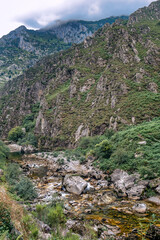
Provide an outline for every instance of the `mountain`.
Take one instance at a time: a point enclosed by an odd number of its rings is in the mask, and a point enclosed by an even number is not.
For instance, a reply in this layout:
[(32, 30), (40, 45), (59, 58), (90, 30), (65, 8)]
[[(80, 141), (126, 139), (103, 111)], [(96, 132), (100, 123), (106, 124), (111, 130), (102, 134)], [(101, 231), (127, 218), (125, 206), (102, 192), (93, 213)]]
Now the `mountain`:
[[(36, 135), (38, 139), (38, 146), (42, 148), (51, 149), (55, 147), (74, 147), (82, 136), (93, 136), (99, 134), (103, 134), (111, 128), (115, 131), (127, 128), (128, 126), (151, 120), (160, 115), (160, 94), (159, 90), (160, 86), (159, 76), (160, 72), (160, 19), (157, 17), (160, 11), (160, 0), (150, 4), (149, 8), (144, 8), (133, 14), (129, 19), (128, 23), (125, 21), (117, 21), (111, 25), (107, 23), (91, 37), (87, 39), (79, 45), (74, 45), (69, 49), (43, 59), (23, 74), (13, 81), (9, 81), (5, 86), (1, 92), (0, 105), (0, 133), (1, 137), (6, 137), (10, 129), (16, 126), (21, 126), (26, 128), (27, 134), (31, 133)], [(148, 18), (148, 9), (152, 9), (151, 13), (152, 17)], [(143, 17), (141, 22), (139, 11), (143, 12)], [(133, 15), (139, 21), (132, 21)]]
[(21, 74), (27, 69), (35, 64), (38, 60), (44, 56), (49, 55), (62, 50), (66, 49), (70, 47), (72, 43), (79, 43), (83, 41), (87, 36), (91, 36), (95, 31), (101, 27), (106, 23), (113, 23), (117, 19), (121, 18), (126, 20), (128, 17), (123, 16), (121, 17), (114, 17), (108, 18), (98, 21), (93, 22), (81, 21), (76, 21), (62, 22), (50, 27), (36, 31), (32, 30), (28, 30), (25, 26), (21, 26), (0, 39), (0, 86), (2, 86), (6, 81), (11, 80)]

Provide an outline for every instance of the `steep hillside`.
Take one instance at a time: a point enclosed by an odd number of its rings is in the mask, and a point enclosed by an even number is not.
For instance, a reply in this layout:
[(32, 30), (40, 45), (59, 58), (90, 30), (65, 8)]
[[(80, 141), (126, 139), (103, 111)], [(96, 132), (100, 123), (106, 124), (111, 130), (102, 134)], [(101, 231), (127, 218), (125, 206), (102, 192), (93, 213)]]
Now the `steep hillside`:
[[(146, 19), (145, 23), (140, 21), (132, 25), (119, 21), (111, 25), (107, 24), (92, 37), (66, 51), (56, 55), (45, 58), (14, 81), (9, 81), (1, 92), (0, 109), (1, 109), (0, 126), (1, 137), (5, 137), (10, 129), (18, 125), (25, 125), (28, 118), (28, 124), (33, 123), (32, 130), (38, 137), (39, 147), (47, 148), (51, 148), (59, 146), (66, 147), (71, 147), (75, 145), (82, 136), (102, 134), (108, 129), (118, 130), (144, 121), (150, 121), (151, 119), (160, 115), (160, 95), (159, 91), (160, 83), (159, 79), (160, 53), (160, 27), (159, 20), (153, 16), (152, 20)], [(151, 3), (152, 11), (160, 11), (159, 5), (159, 1)], [(147, 7), (142, 11), (147, 11)]]
[[(93, 22), (81, 21), (72, 21), (64, 23), (62, 22), (55, 26), (49, 27), (46, 29), (42, 29), (38, 31), (28, 30), (24, 25), (18, 28), (0, 39), (0, 86), (2, 86), (5, 82), (14, 78), (23, 73), (23, 71), (34, 65), (41, 57), (52, 54), (59, 51), (66, 49), (70, 47), (72, 43), (78, 43), (83, 41), (87, 36), (91, 36), (96, 30), (103, 26), (106, 22), (112, 23), (120, 17), (112, 17), (97, 21)], [(128, 19), (128, 17), (122, 16), (121, 19)]]

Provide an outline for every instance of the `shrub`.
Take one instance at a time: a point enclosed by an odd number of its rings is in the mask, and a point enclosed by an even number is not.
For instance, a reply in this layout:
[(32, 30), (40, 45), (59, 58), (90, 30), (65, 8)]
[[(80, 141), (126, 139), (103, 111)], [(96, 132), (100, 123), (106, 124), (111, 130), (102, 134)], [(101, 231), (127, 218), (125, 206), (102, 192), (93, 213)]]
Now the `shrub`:
[(62, 158), (63, 159), (58, 159), (57, 162), (59, 165), (63, 165), (64, 163), (64, 159)]
[(24, 134), (24, 133), (21, 127), (17, 126), (17, 127), (11, 129), (8, 134), (8, 138), (9, 140), (17, 142), (19, 140), (17, 139), (23, 138)]
[(97, 157), (109, 158), (111, 155), (112, 151), (112, 147), (108, 140), (106, 140), (108, 139), (104, 140), (95, 146), (95, 153)]
[(30, 215), (25, 215), (27, 216), (24, 216), (22, 220), (24, 225), (25, 230), (28, 234), (28, 239), (37, 240), (39, 239), (38, 233), (38, 229), (36, 225), (34, 220), (33, 219)]
[(21, 171), (18, 164), (14, 163), (10, 163), (7, 167), (5, 175), (6, 176), (6, 180), (12, 185), (16, 183), (19, 179), (19, 177), (21, 173)]
[(18, 195), (25, 200), (32, 200), (37, 197), (37, 192), (36, 192), (32, 183), (29, 179), (25, 177), (21, 177), (20, 181), (15, 185), (15, 188), (14, 188)]
[(48, 215), (47, 213), (48, 224), (52, 227), (54, 227), (58, 225), (58, 224), (62, 224), (66, 222), (66, 220), (65, 216), (63, 212), (63, 209), (61, 205), (57, 204), (55, 207), (51, 207), (49, 210)]
[(12, 228), (13, 230), (13, 225), (11, 221), (11, 218), (10, 213), (7, 207), (2, 203), (0, 203), (0, 235), (5, 232), (7, 232), (5, 231), (11, 232)]
[(37, 139), (35, 135), (33, 133), (29, 132), (28, 134), (21, 139), (18, 140), (18, 144), (23, 145), (31, 145), (37, 147)]

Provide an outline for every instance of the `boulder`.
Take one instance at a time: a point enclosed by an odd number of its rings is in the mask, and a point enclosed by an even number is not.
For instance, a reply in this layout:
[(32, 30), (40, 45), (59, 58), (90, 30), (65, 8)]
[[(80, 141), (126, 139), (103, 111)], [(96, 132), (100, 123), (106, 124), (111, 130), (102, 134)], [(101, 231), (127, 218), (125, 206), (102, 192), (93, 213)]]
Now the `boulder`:
[(101, 200), (103, 203), (104, 204), (108, 204), (106, 205), (110, 204), (116, 200), (117, 199), (113, 196), (111, 196), (106, 193), (102, 195)]
[(156, 192), (160, 194), (160, 185), (156, 188)]
[(79, 176), (66, 175), (63, 182), (63, 186), (65, 187), (68, 192), (79, 195), (83, 193), (85, 189), (88, 185), (88, 183)]
[(28, 146), (23, 146), (22, 148), (22, 152), (26, 154), (30, 154), (36, 152), (37, 150), (34, 146), (30, 145), (26, 145)]
[(149, 197), (151, 198), (147, 199), (147, 201), (158, 206), (160, 206), (160, 197)]
[(21, 146), (17, 144), (9, 144), (8, 147), (11, 153), (22, 153), (23, 151), (23, 150), (22, 146)]
[(133, 187), (126, 191), (128, 198), (131, 199), (136, 200), (140, 199), (140, 198), (144, 191), (146, 187), (145, 185), (134, 185)]
[(142, 213), (142, 214), (146, 212), (147, 208), (146, 204), (142, 203), (143, 204), (138, 203), (136, 204), (132, 207), (133, 211), (138, 213)]
[(150, 180), (149, 185), (151, 188), (155, 188), (159, 186), (160, 184), (160, 178), (155, 178), (157, 179)]
[(141, 196), (148, 183), (149, 182), (144, 181), (144, 184), (143, 181), (140, 181), (140, 175), (138, 174), (134, 174), (130, 175), (126, 172), (122, 170), (118, 169), (116, 169), (111, 175), (111, 182), (113, 183), (115, 191), (117, 192), (118, 196), (122, 197), (127, 196), (131, 199), (140, 199)]

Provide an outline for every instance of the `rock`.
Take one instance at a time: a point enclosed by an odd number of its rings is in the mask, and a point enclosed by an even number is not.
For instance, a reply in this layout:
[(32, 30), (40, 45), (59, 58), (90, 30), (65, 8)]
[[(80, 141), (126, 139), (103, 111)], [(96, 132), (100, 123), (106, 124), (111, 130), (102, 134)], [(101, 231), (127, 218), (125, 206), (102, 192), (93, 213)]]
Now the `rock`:
[(151, 225), (148, 230), (146, 236), (146, 238), (153, 240), (160, 240), (160, 228), (158, 226), (152, 225)]
[(127, 191), (126, 192), (128, 196), (129, 199), (133, 199), (136, 200), (140, 199), (140, 198), (144, 191), (146, 187), (145, 185), (134, 185), (132, 188)]
[(88, 183), (79, 176), (76, 176), (66, 175), (63, 182), (63, 186), (65, 187), (68, 192), (73, 193), (78, 195), (82, 194), (82, 193), (88, 185)]
[(149, 197), (151, 198), (147, 199), (147, 201), (153, 204), (160, 206), (160, 197)]
[(100, 180), (97, 182), (97, 186), (99, 186), (101, 188), (108, 188), (108, 181), (106, 180)]
[(23, 150), (22, 146), (21, 146), (17, 144), (9, 144), (8, 147), (9, 148), (11, 153), (15, 153), (13, 152), (19, 153), (17, 152), (22, 153), (23, 151)]
[(146, 141), (141, 141), (137, 143), (140, 145), (146, 145)]
[(159, 186), (160, 184), (160, 178), (155, 178), (157, 179), (150, 180), (149, 185), (151, 188), (155, 188)]
[(160, 194), (160, 185), (156, 188), (156, 192)]
[(116, 198), (113, 196), (111, 196), (106, 193), (102, 195), (104, 196), (101, 197), (101, 201), (106, 204), (110, 204), (115, 201)]
[(36, 152), (37, 150), (34, 146), (30, 145), (26, 145), (28, 146), (23, 146), (22, 148), (22, 152), (26, 154), (30, 154)]
[(145, 213), (147, 209), (147, 208), (146, 204), (142, 203), (143, 204), (138, 203), (136, 204), (132, 207), (132, 208), (134, 212), (141, 213)]
[(1, 168), (0, 171), (0, 177), (4, 175), (4, 172)]

